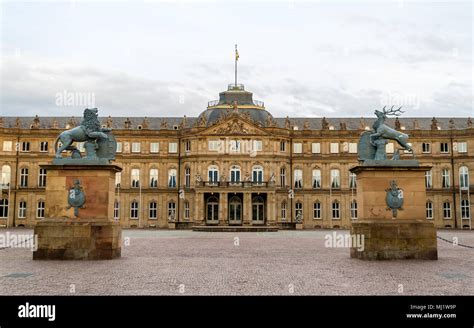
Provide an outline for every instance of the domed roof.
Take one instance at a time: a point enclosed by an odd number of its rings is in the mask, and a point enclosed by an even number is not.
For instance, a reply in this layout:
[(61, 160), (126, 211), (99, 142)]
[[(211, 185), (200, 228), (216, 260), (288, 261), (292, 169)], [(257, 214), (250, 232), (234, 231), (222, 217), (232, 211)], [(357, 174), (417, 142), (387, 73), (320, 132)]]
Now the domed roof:
[(221, 92), (219, 95), (219, 100), (210, 101), (206, 110), (199, 115), (198, 122), (205, 122), (205, 125), (209, 126), (226, 117), (234, 113), (238, 114), (244, 118), (254, 121), (257, 125), (266, 125), (266, 123), (273, 120), (273, 116), (265, 109), (263, 101), (253, 100), (253, 94), (245, 90), (243, 84), (230, 84), (227, 91)]

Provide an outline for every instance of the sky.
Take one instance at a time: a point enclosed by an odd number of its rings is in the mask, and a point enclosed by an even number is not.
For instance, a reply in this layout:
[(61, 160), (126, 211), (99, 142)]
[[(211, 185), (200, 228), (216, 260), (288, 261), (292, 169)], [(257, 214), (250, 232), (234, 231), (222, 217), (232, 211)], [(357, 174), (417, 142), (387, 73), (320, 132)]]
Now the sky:
[(84, 107), (98, 107), (100, 116), (198, 116), (234, 79), (234, 46), (239, 44), (238, 83), (245, 84), (245, 89), (254, 93), (254, 99), (264, 101), (266, 109), (276, 117), (350, 117), (373, 116), (373, 111), (386, 105), (404, 106), (405, 116), (448, 117), (473, 116), (473, 71), (472, 64), (473, 42), (473, 5), (471, 1), (382, 1), (308, 1), (199, 1), (195, 2), (133, 1), (75, 1), (37, 2), (2, 1), (1, 9), (0, 116), (80, 116)]

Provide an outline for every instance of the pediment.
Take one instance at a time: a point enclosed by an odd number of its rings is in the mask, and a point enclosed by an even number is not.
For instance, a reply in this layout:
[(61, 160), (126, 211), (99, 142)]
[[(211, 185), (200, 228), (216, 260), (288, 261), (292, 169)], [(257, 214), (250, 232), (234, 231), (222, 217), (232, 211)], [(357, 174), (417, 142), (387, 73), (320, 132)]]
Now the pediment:
[(234, 117), (225, 120), (206, 129), (202, 131), (198, 134), (213, 135), (265, 135), (269, 134), (259, 127), (239, 117)]

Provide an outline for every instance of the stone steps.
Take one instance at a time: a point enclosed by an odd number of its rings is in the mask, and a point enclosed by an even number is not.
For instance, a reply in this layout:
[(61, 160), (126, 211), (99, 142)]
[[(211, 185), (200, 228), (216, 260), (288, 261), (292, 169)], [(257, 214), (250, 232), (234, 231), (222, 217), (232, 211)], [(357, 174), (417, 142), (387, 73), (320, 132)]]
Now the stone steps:
[(206, 232), (277, 232), (278, 228), (276, 227), (262, 226), (193, 226), (192, 229), (193, 231)]

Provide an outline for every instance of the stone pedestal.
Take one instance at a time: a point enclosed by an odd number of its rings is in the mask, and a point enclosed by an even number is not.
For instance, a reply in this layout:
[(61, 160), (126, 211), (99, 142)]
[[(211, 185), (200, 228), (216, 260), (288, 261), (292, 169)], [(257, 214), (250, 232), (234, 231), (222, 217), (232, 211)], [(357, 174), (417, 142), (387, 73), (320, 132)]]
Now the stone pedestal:
[[(111, 259), (121, 256), (121, 229), (118, 222), (113, 219), (113, 215), (115, 196), (115, 173), (121, 171), (120, 167), (113, 165), (42, 165), (41, 167), (47, 170), (47, 175), (45, 219), (37, 224), (34, 232), (38, 237), (38, 247), (33, 256), (33, 260), (90, 260)], [(74, 208), (70, 207), (68, 201), (68, 196), (77, 179), (80, 183), (86, 201), (82, 208), (78, 208), (76, 217)]]
[[(437, 248), (436, 229), (433, 223), (426, 220), (426, 193), (424, 173), (431, 168), (426, 166), (398, 166), (394, 165), (386, 166), (368, 166), (364, 165), (356, 167), (350, 170), (357, 175), (357, 188), (358, 220), (351, 223), (351, 234), (358, 234), (364, 236), (364, 246), (362, 251), (356, 247), (351, 247), (351, 257), (367, 260), (415, 259), (422, 259), (437, 260)], [(396, 218), (387, 203), (387, 192), (393, 180), (403, 193), (403, 207), (396, 211)]]

